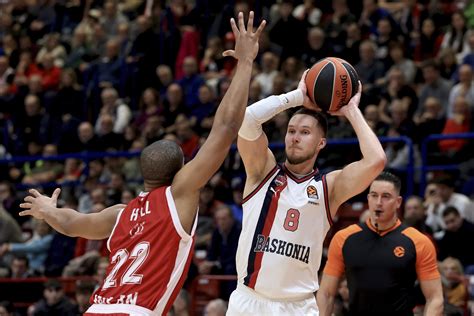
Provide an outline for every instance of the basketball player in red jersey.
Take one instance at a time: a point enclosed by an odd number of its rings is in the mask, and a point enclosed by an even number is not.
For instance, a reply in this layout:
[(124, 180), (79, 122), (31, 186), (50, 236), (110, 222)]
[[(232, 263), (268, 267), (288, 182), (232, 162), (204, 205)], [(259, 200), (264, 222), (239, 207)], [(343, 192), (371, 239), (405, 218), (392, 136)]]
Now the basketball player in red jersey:
[(108, 247), (110, 251), (110, 262), (104, 282), (91, 298), (92, 305), (84, 315), (166, 315), (182, 285), (190, 264), (193, 245), (193, 237), (197, 221), (197, 210), (200, 190), (217, 170), (225, 158), (232, 143), (236, 137), (244, 116), (247, 101), (253, 61), (258, 53), (258, 39), (265, 25), (264, 20), (254, 33), (253, 27), (254, 13), (250, 12), (247, 27), (245, 29), (243, 12), (238, 15), (238, 27), (232, 18), (231, 24), (236, 40), (235, 50), (225, 51), (223, 56), (232, 56), (238, 60), (233, 80), (216, 113), (213, 126), (208, 138), (193, 160), (183, 166), (183, 153), (176, 143), (164, 140), (155, 142), (144, 149), (140, 158), (145, 191), (127, 205), (115, 205), (93, 214), (82, 214), (71, 209), (60, 209), (55, 207), (60, 190), (56, 189), (51, 198), (41, 195), (35, 190), (30, 190), (31, 196), (26, 197), (21, 207), (25, 209), (20, 215), (30, 215), (44, 220), (58, 231), (69, 236), (78, 236), (89, 239), (102, 239), (108, 237)]
[[(324, 238), (340, 205), (353, 196), (364, 191), (385, 166), (386, 156), (379, 141), (365, 120), (359, 108), (361, 85), (357, 94), (344, 106), (331, 115), (344, 115), (355, 130), (363, 158), (329, 174), (322, 174), (314, 167), (318, 154), (326, 145), (327, 122), (307, 96), (304, 74), (296, 90), (277, 96), (271, 96), (248, 107), (238, 138), (238, 149), (244, 163), (247, 177), (244, 189), (243, 212), (243, 223), (236, 257), (238, 278), (238, 288), (231, 294), (227, 315), (319, 315), (314, 294), (318, 289), (318, 270), (322, 254)], [(286, 161), (279, 165), (268, 145), (268, 140), (262, 129), (262, 124), (284, 110), (301, 105), (306, 107), (297, 111), (290, 119), (285, 138)]]

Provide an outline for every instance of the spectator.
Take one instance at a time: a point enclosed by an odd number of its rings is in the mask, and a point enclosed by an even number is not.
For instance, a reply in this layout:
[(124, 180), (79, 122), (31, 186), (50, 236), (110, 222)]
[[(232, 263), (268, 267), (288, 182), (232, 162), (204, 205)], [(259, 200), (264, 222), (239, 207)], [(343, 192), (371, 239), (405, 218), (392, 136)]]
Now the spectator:
[[(91, 70), (96, 74), (97, 78), (94, 82), (95, 86), (91, 88), (118, 88), (123, 68), (122, 66), (123, 60), (119, 57), (120, 48), (118, 40), (114, 38), (106, 40), (105, 51), (100, 59), (96, 62), (95, 67)], [(100, 41), (104, 41), (104, 39), (100, 39)], [(95, 34), (101, 34), (96, 32)]]
[(466, 19), (461, 11), (452, 14), (451, 19), (451, 24), (448, 30), (444, 35), (443, 40), (441, 44), (441, 49), (449, 47), (455, 52), (458, 63), (462, 62), (462, 57), (469, 51), (468, 42), (468, 34), (467, 30)]
[(457, 81), (457, 76), (458, 62), (456, 61), (456, 57), (454, 51), (450, 48), (444, 48), (446, 49), (442, 49), (438, 56), (441, 77), (442, 77), (448, 80), (452, 80)]
[(60, 34), (56, 33), (47, 34), (42, 40), (43, 44), (42, 48), (38, 52), (36, 56), (36, 64), (43, 64), (44, 58), (47, 54), (50, 54), (53, 60), (53, 64), (57, 67), (62, 68), (67, 54), (65, 49), (59, 42), (60, 38)]
[(419, 104), (418, 108), (421, 108), (428, 97), (434, 97), (438, 99), (443, 107), (443, 112), (446, 112), (449, 98), (449, 94), (451, 89), (451, 83), (445, 79), (440, 76), (439, 68), (434, 60), (427, 60), (421, 65), (424, 81), (424, 83), (421, 87), (419, 93)]
[(28, 257), (27, 257), (23, 255), (17, 255), (13, 257), (10, 267), (10, 273), (9, 277), (12, 278), (22, 279), (31, 277), (32, 275), (30, 271), (29, 270), (29, 262)]
[(466, 251), (466, 241), (474, 240), (474, 224), (468, 222), (462, 218), (459, 211), (454, 207), (449, 206), (443, 211), (442, 215), (445, 227), (446, 227), (445, 231), (434, 235), (437, 239), (437, 243), (439, 250), (439, 259), (443, 260), (449, 257), (458, 258), (466, 270), (470, 266), (474, 265), (474, 252), (470, 251)]
[(459, 67), (459, 83), (453, 86), (450, 92), (449, 97), (449, 102), (447, 110), (447, 115), (449, 118), (453, 118), (454, 106), (455, 101), (459, 97), (463, 97), (467, 103), (470, 110), (474, 110), (474, 95), (473, 72), (471, 65), (464, 64)]
[(302, 60), (308, 69), (314, 64), (321, 59), (335, 54), (328, 43), (325, 38), (325, 32), (319, 27), (312, 27), (308, 32), (308, 36), (306, 41), (308, 44), (308, 48), (303, 52), (302, 56)]
[(184, 95), (185, 104), (187, 108), (191, 109), (197, 105), (199, 101), (198, 98), (199, 93), (199, 89), (204, 83), (203, 78), (199, 75), (198, 70), (198, 66), (196, 58), (189, 56), (184, 59), (183, 64), (183, 71), (184, 77), (177, 82), (182, 88)]
[[(20, 227), (13, 217), (8, 213), (4, 209), (0, 204), (0, 244), (11, 243), (21, 242), (23, 239), (22, 235), (22, 231)], [(1, 185), (0, 188), (1, 190)]]
[(190, 306), (189, 307), (190, 301), (189, 295), (188, 293), (185, 289), (181, 289), (173, 304), (173, 315), (176, 316), (189, 316)]
[(61, 69), (54, 64), (54, 60), (53, 55), (49, 53), (45, 53), (42, 59), (41, 63), (39, 63), (40, 67), (40, 72), (42, 79), (42, 89), (45, 91), (56, 90), (59, 86), (61, 71)]
[(209, 316), (225, 316), (227, 311), (227, 304), (224, 300), (220, 299), (216, 299), (209, 301), (205, 308), (204, 315)]
[(76, 303), (75, 310), (75, 315), (81, 315), (87, 311), (91, 304), (90, 304), (89, 300), (92, 295), (94, 291), (94, 283), (93, 283), (89, 281), (77, 281), (76, 284), (75, 291), (76, 289), (75, 298)]
[[(18, 224), (21, 225), (27, 220), (18, 215), (20, 200), (16, 196), (14, 186), (10, 182), (6, 181), (0, 181), (0, 209), (2, 209), (15, 219)], [(6, 226), (2, 228), (0, 230), (1, 232), (3, 228), (7, 230), (8, 226)], [(2, 243), (1, 239), (0, 243)]]
[(315, 0), (304, 0), (302, 4), (296, 6), (292, 13), (293, 17), (301, 21), (305, 22), (306, 25), (311, 26), (315, 26), (319, 25), (322, 15), (322, 11), (318, 8), (317, 8), (315, 4)]
[(33, 237), (28, 241), (24, 243), (5, 243), (0, 246), (0, 257), (9, 252), (13, 254), (24, 254), (28, 257), (32, 271), (43, 271), (44, 267), (44, 263), (47, 257), (47, 253), (52, 241), (53, 237), (50, 226), (45, 222), (41, 220), (34, 220), (34, 228)]
[[(53, 160), (45, 160), (43, 161), (39, 160), (34, 167), (28, 170), (23, 178), (22, 183), (32, 185), (42, 183), (46, 183), (56, 181), (59, 177), (63, 171), (63, 167), (61, 163)], [(57, 146), (53, 144), (48, 144), (43, 147), (42, 155), (45, 157), (52, 157), (58, 155)]]
[(377, 47), (373, 41), (366, 40), (360, 44), (359, 52), (360, 56), (360, 62), (355, 65), (354, 67), (357, 72), (362, 83), (363, 87), (365, 93), (373, 93), (373, 88), (374, 90), (376, 84), (378, 84), (378, 80), (382, 78), (384, 74), (384, 64), (376, 59), (376, 51)]
[[(468, 104), (465, 98), (459, 95), (454, 101), (452, 114), (450, 118), (448, 118), (443, 129), (442, 134), (445, 135), (461, 133), (466, 133), (470, 131), (472, 126), (471, 123), (471, 112)], [(465, 158), (464, 153), (469, 150), (466, 146), (468, 142), (462, 139), (447, 139), (438, 141), (441, 152), (445, 154), (450, 159), (454, 159), (454, 161), (461, 161)]]
[(447, 303), (462, 310), (466, 309), (468, 294), (467, 289), (464, 283), (463, 267), (458, 259), (452, 257), (448, 257), (442, 261), (440, 265), (440, 269), (443, 280), (443, 287), (444, 293), (446, 297)]
[(426, 216), (422, 198), (418, 196), (415, 195), (408, 197), (405, 203), (403, 215), (404, 215), (404, 223), (408, 226), (415, 228), (426, 235), (430, 236), (434, 233), (431, 228), (425, 224)]
[(261, 88), (262, 94), (259, 98), (264, 98), (270, 95), (272, 91), (273, 87), (273, 81), (278, 73), (277, 69), (278, 67), (278, 56), (271, 52), (267, 52), (262, 55), (261, 64), (262, 72), (255, 76), (254, 80), (259, 83)]
[(167, 90), (169, 86), (173, 83), (173, 75), (171, 71), (171, 68), (167, 65), (159, 65), (156, 69), (156, 76), (158, 77), (159, 85), (160, 99), (165, 99), (167, 94)]
[(139, 108), (140, 112), (134, 121), (134, 125), (139, 128), (145, 126), (149, 117), (156, 116), (161, 114), (163, 110), (160, 103), (160, 97), (158, 91), (153, 88), (148, 88), (143, 91), (139, 104)]
[(16, 316), (14, 305), (11, 302), (7, 301), (1, 301), (0, 304), (0, 315), (5, 316)]
[(116, 1), (108, 0), (104, 2), (104, 7), (103, 14), (100, 19), (100, 22), (103, 27), (107, 37), (111, 37), (117, 35), (118, 26), (123, 23), (128, 23), (127, 17), (121, 13), (118, 9)]
[(433, 59), (437, 56), (440, 49), (443, 38), (439, 33), (434, 22), (431, 18), (427, 18), (422, 22), (421, 33), (419, 38), (415, 42), (414, 57), (413, 59), (417, 62), (421, 62), (425, 60)]
[(294, 8), (293, 1), (289, 0), (283, 0), (278, 5), (278, 10), (279, 18), (271, 28), (269, 31), (269, 37), (272, 42), (281, 46), (282, 50), (281, 57), (283, 60), (290, 56), (300, 57), (304, 48), (301, 44), (305, 42), (307, 35), (305, 24), (301, 21), (295, 18), (292, 14)]
[[(414, 135), (414, 140), (419, 143), (428, 136), (432, 134), (440, 134), (444, 128), (446, 120), (443, 114), (443, 110), (442, 106), (437, 98), (433, 97), (428, 97), (425, 101), (422, 107), (414, 116), (414, 121), (416, 125), (416, 131)], [(437, 144), (432, 142), (428, 144), (430, 150), (428, 151), (434, 153), (438, 151)]]
[(364, 110), (364, 117), (366, 121), (377, 136), (386, 136), (387, 134), (388, 129), (388, 125), (380, 120), (379, 109), (377, 105), (368, 105)]
[(115, 126), (117, 121), (115, 121), (112, 115), (108, 114), (104, 112), (99, 118), (98, 123), (100, 119), (100, 124), (96, 124), (96, 129), (99, 136), (98, 138), (99, 148), (101, 151), (105, 151), (109, 149), (118, 150), (122, 149), (124, 139), (123, 135), (115, 132), (114, 131)]
[(180, 85), (174, 83), (169, 85), (164, 102), (164, 110), (162, 115), (164, 119), (163, 127), (167, 128), (167, 132), (173, 132), (175, 128), (174, 124), (179, 114), (186, 113), (186, 109), (184, 105), (183, 91)]
[(122, 134), (129, 123), (131, 119), (132, 115), (129, 107), (119, 98), (118, 93), (114, 88), (107, 88), (102, 91), (101, 95), (102, 105), (99, 116), (96, 122), (95, 129), (96, 133), (100, 134), (103, 117), (106, 115), (111, 117), (113, 121), (113, 132), (117, 134)]
[(9, 60), (7, 56), (0, 56), (0, 85), (6, 85), (13, 82), (14, 74), (15, 72), (13, 68), (9, 66)]
[(360, 60), (360, 53), (361, 35), (361, 31), (357, 23), (353, 22), (347, 26), (346, 34), (347, 32), (346, 38), (344, 42), (344, 47), (342, 55), (349, 62), (353, 65), (359, 64)]
[(426, 224), (432, 228), (434, 232), (445, 228), (444, 221), (442, 217), (445, 208), (450, 206), (455, 207), (462, 217), (470, 219), (472, 215), (466, 212), (469, 207), (470, 201), (468, 197), (463, 194), (455, 192), (455, 188), (454, 179), (450, 176), (440, 176), (431, 180), (425, 190), (425, 205), (427, 208), (426, 212), (427, 214)]
[(394, 66), (399, 69), (404, 77), (404, 83), (411, 85), (414, 83), (415, 77), (417, 70), (414, 62), (410, 59), (406, 57), (405, 51), (405, 47), (402, 43), (398, 42), (394, 42), (389, 45), (389, 51), (388, 53), (390, 57), (392, 63), (392, 67)]
[(75, 307), (69, 300), (65, 295), (62, 284), (58, 280), (54, 279), (50, 279), (45, 282), (43, 294), (44, 298), (28, 309), (33, 316), (48, 316), (52, 315), (71, 316), (76, 316)]
[(199, 136), (195, 133), (191, 127), (191, 121), (183, 115), (180, 115), (176, 120), (176, 135), (179, 141), (182, 150), (183, 150), (185, 161), (189, 161), (193, 157), (197, 150), (199, 146)]

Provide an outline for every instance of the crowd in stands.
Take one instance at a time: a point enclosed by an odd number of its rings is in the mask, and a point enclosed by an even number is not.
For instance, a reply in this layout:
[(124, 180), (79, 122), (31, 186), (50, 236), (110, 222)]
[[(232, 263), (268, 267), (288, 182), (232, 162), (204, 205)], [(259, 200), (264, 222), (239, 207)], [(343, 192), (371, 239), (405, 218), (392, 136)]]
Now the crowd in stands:
[[(179, 143), (187, 160), (191, 159), (210, 130), (216, 108), (229, 86), (236, 60), (221, 55), (224, 50), (233, 48), (234, 38), (228, 19), (240, 11), (256, 10), (257, 20), (265, 18), (269, 23), (261, 37), (259, 54), (254, 65), (248, 104), (271, 95), (284, 93), (295, 88), (303, 71), (327, 55), (344, 58), (356, 68), (363, 85), (361, 108), (368, 123), (378, 136), (407, 136), (414, 142), (416, 165), (420, 163), (420, 144), (428, 135), (472, 132), (474, 108), (474, 32), (473, 7), (469, 1), (439, 0), (401, 1), (351, 0), (316, 1), (312, 0), (243, 1), (163, 0), (13, 0), (0, 2), (0, 159), (22, 156), (38, 156), (34, 161), (0, 162), (0, 276), (17, 278), (95, 275), (99, 283), (107, 265), (106, 242), (70, 238), (53, 231), (46, 223), (18, 216), (19, 205), (27, 187), (39, 187), (47, 194), (54, 185), (63, 187), (60, 204), (84, 213), (97, 212), (112, 204), (129, 202), (141, 190), (138, 152), (156, 140), (169, 139)], [(449, 174), (433, 171), (424, 193), (407, 198), (402, 215), (407, 223), (429, 235), (437, 246), (447, 302), (453, 315), (467, 308), (468, 298), (474, 299), (474, 286), (465, 281), (468, 275), (474, 275), (474, 254), (467, 245), (474, 237), (474, 141), (467, 139), (445, 139), (429, 143), (429, 161), (434, 164), (458, 164), (460, 171)], [(187, 287), (195, 275), (209, 273), (235, 275), (235, 256), (242, 217), (243, 166), (238, 153), (232, 152), (220, 170), (202, 191), (195, 253), (204, 254), (196, 259), (190, 271)], [(31, 315), (46, 315), (49, 308), (64, 308), (65, 316), (83, 311), (95, 284), (79, 284), (74, 306), (65, 298), (60, 284), (52, 279), (45, 284), (44, 299), (28, 309)], [(326, 173), (351, 161), (361, 153), (342, 147), (332, 147), (318, 159), (318, 168)], [(408, 164), (409, 147), (402, 143), (387, 143), (388, 168), (396, 172)], [(344, 117), (329, 117), (328, 139), (354, 138), (354, 130)], [(289, 115), (285, 111), (265, 126), (270, 142), (283, 142)], [(49, 159), (58, 155), (85, 152), (131, 152), (129, 157), (109, 156), (86, 161), (77, 158)], [(347, 293), (341, 283), (339, 311), (343, 313)], [(225, 301), (212, 301), (209, 310), (225, 310)], [(228, 299), (233, 283), (222, 288), (222, 299)], [(8, 302), (1, 302), (0, 309), (8, 313), (12, 308)], [(175, 315), (185, 315), (182, 306), (175, 306)], [(182, 305), (190, 300), (183, 293)]]

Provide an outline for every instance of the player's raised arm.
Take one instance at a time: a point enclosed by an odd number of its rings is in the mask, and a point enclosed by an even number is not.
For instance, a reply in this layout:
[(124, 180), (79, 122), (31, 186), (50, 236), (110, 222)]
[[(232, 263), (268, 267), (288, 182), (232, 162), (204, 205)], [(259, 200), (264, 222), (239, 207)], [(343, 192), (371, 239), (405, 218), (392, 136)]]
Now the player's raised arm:
[(275, 166), (276, 161), (272, 152), (268, 147), (268, 140), (262, 128), (262, 124), (268, 121), (281, 112), (293, 107), (304, 105), (309, 108), (316, 109), (309, 99), (306, 92), (305, 78), (307, 71), (303, 75), (297, 89), (282, 95), (268, 97), (249, 106), (246, 110), (245, 117), (239, 132), (238, 143), (238, 149), (246, 170), (247, 178), (245, 192), (253, 190), (254, 186), (258, 185), (265, 176)]
[[(192, 206), (187, 202), (197, 200), (199, 189), (203, 187), (218, 169), (227, 155), (231, 145), (236, 137), (244, 116), (247, 101), (253, 62), (258, 52), (258, 39), (265, 25), (264, 20), (255, 32), (253, 28), (254, 13), (250, 11), (247, 27), (245, 27), (243, 13), (239, 13), (238, 20), (238, 26), (232, 18), (231, 25), (236, 41), (235, 50), (224, 51), (224, 56), (231, 56), (238, 60), (235, 73), (230, 86), (217, 110), (212, 128), (207, 139), (193, 160), (186, 164), (176, 175), (172, 184), (172, 192), (179, 210), (186, 212)], [(184, 218), (180, 216), (182, 223)], [(191, 222), (195, 216), (191, 216)]]
[(363, 156), (361, 160), (352, 163), (348, 165), (341, 170), (334, 171), (328, 174), (327, 178), (329, 194), (330, 199), (329, 204), (332, 216), (335, 215), (340, 205), (348, 199), (364, 191), (377, 176), (384, 169), (386, 161), (386, 155), (378, 139), (365, 120), (359, 108), (362, 86), (359, 81), (359, 89), (357, 94), (351, 98), (348, 104), (342, 107), (336, 112), (330, 113), (333, 115), (344, 115), (349, 121), (354, 129), (358, 139), (361, 152)]
[(52, 227), (57, 231), (65, 235), (72, 237), (82, 237), (88, 239), (95, 239), (99, 240), (109, 237), (115, 224), (118, 213), (126, 206), (122, 204), (115, 205), (105, 209), (98, 213), (84, 214), (72, 209), (64, 208), (56, 208), (57, 199), (60, 193), (60, 189), (56, 189), (51, 197), (41, 195), (35, 188), (28, 191), (32, 194), (24, 198), (25, 202), (19, 205), (25, 210), (19, 213), (22, 216), (30, 215), (38, 219), (43, 219)]

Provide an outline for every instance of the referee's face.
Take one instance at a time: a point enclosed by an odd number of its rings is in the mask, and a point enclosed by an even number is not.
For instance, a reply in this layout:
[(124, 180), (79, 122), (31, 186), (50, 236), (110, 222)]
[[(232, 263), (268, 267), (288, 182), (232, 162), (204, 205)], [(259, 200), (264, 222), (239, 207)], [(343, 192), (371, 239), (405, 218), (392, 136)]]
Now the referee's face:
[(368, 203), (371, 219), (378, 223), (387, 223), (393, 220), (397, 215), (396, 213), (399, 208), (401, 204), (402, 199), (399, 195), (394, 186), (391, 182), (383, 181), (375, 181), (371, 184), (368, 196)]

